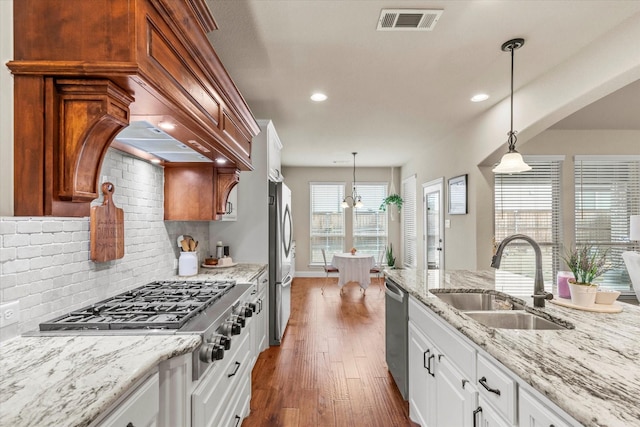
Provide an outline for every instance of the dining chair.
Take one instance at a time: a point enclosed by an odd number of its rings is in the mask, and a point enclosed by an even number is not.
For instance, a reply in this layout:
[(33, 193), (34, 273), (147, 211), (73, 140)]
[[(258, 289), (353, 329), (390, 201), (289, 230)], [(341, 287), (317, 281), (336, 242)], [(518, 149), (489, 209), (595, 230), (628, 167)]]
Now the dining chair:
[(324, 270), (326, 274), (325, 282), (321, 288), (321, 293), (324, 294), (324, 289), (326, 286), (328, 282), (329, 274), (332, 273), (339, 273), (339, 269), (327, 263), (325, 250), (321, 249), (324, 265)]
[[(380, 277), (383, 272), (383, 267), (384, 251), (380, 251), (379, 257), (376, 264), (370, 269), (370, 274), (376, 274), (378, 281), (379, 282)], [(379, 285), (379, 292), (382, 291), (382, 285), (380, 282)]]

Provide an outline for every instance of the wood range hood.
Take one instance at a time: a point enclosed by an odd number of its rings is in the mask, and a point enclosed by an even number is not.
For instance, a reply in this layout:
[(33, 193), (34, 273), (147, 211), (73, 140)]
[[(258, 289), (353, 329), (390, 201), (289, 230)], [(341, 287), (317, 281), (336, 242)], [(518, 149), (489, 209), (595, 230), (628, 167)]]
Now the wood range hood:
[(143, 120), (154, 123), (168, 120), (177, 126), (169, 134), (210, 159), (224, 157), (229, 162), (218, 170), (212, 162), (214, 216), (224, 213), (228, 193), (239, 180), (239, 170), (251, 170), (251, 143), (259, 128), (245, 101), (221, 63), (206, 35), (217, 27), (204, 0), (21, 0), (14, 2), (14, 59), (7, 64), (14, 76), (14, 157), (15, 175), (14, 202), (15, 216), (88, 216), (91, 201), (98, 197), (99, 176), (103, 158), (117, 133), (134, 121)]

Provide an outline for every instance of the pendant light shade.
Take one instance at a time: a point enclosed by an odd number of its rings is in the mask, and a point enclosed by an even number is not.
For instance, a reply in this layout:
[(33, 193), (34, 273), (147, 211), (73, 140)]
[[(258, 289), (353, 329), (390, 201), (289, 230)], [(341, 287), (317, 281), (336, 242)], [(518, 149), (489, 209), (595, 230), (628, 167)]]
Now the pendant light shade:
[(363, 208), (364, 204), (361, 199), (361, 196), (358, 195), (356, 189), (356, 174), (355, 157), (358, 152), (351, 152), (354, 158), (353, 163), (353, 172), (352, 191), (352, 195), (346, 197), (342, 200), (341, 204), (341, 208), (347, 208), (351, 207), (347, 201), (350, 198), (354, 208), (358, 209), (359, 208)]
[(493, 170), (494, 173), (506, 173), (510, 174), (528, 171), (533, 168), (524, 162), (521, 154), (516, 151), (515, 146), (517, 139), (516, 134), (517, 132), (513, 130), (513, 92), (514, 70), (514, 50), (518, 49), (524, 45), (524, 39), (519, 38), (506, 41), (501, 47), (502, 51), (511, 51), (511, 88), (510, 111), (510, 130), (508, 133), (508, 151), (502, 158), (500, 162)]

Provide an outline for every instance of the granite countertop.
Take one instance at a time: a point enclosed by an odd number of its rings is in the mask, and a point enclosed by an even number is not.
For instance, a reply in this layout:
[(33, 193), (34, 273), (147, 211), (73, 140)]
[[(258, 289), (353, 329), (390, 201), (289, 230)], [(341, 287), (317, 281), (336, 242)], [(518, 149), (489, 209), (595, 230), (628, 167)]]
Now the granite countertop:
[(223, 267), (207, 268), (200, 265), (198, 275), (189, 277), (186, 279), (207, 280), (232, 279), (238, 282), (247, 283), (251, 282), (257, 278), (261, 273), (267, 269), (267, 264), (238, 263), (237, 265), (229, 267)]
[(71, 336), (49, 337), (18, 337), (0, 344), (0, 427), (38, 426), (75, 427), (87, 426), (112, 405), (138, 381), (153, 373), (161, 361), (192, 351), (200, 345), (201, 339), (196, 335), (138, 335), (134, 336)]
[[(385, 274), (426, 306), (567, 413), (586, 426), (615, 427), (640, 426), (640, 307), (623, 303), (623, 312), (614, 314), (596, 313), (562, 307), (547, 302), (546, 307), (536, 310), (572, 323), (576, 329), (558, 330), (522, 330), (492, 329), (480, 324), (442, 301), (429, 291), (433, 289), (474, 289), (502, 291), (510, 279), (509, 274), (498, 271), (473, 272), (469, 271), (448, 271), (386, 270)], [(529, 288), (533, 291), (533, 280)], [(532, 306), (529, 298), (527, 305)]]
[[(19, 337), (0, 343), (0, 427), (41, 426), (87, 426), (108, 409), (138, 381), (153, 373), (161, 361), (193, 351), (201, 344), (201, 338), (197, 335), (155, 335), (85, 335), (42, 337)], [(267, 264), (238, 264), (232, 267), (213, 269), (200, 268), (199, 274), (185, 279), (202, 280), (230, 279), (239, 282), (252, 282), (267, 268)], [(175, 280), (179, 275), (167, 279)]]

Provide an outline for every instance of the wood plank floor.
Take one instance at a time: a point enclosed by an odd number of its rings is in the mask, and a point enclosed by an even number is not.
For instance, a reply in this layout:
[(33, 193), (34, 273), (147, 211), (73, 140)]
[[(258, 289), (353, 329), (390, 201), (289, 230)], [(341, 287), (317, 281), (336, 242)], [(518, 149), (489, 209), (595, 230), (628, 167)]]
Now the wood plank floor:
[(271, 347), (260, 354), (252, 374), (251, 415), (242, 422), (242, 427), (343, 427), (374, 426), (387, 427), (418, 426), (408, 419), (408, 404), (403, 400), (387, 368), (385, 360), (384, 321), (384, 291), (379, 292), (381, 281), (374, 280), (364, 297), (355, 283), (348, 284), (341, 297), (334, 278), (322, 296), (320, 289), (325, 279), (295, 278), (292, 287), (292, 312), (281, 347)]

